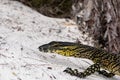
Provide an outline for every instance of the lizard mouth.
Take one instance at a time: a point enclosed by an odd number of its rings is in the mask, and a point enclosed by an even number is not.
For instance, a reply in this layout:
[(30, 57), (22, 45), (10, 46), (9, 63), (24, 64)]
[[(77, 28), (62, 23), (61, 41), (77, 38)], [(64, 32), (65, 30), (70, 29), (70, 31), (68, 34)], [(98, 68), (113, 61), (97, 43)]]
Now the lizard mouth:
[(53, 48), (52, 48), (48, 45), (42, 45), (38, 47), (39, 51), (44, 52), (51, 52), (49, 53), (53, 52)]
[(39, 48), (39, 51), (44, 52), (48, 52), (48, 48), (44, 46), (39, 46), (38, 50)]

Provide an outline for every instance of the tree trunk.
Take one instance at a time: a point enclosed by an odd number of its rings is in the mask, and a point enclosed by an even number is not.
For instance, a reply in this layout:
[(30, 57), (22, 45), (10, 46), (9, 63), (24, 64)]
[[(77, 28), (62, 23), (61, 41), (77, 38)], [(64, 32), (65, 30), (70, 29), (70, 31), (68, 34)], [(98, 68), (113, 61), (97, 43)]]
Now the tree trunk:
[(75, 21), (76, 21), (79, 26), (79, 29), (83, 31), (84, 32), (89, 32), (90, 36), (91, 34), (96, 41), (97, 39), (100, 46), (101, 44), (101, 47), (109, 51), (110, 52), (116, 53), (120, 53), (120, 0), (74, 0), (74, 5), (72, 6), (73, 10), (73, 12), (72, 12), (74, 16)]

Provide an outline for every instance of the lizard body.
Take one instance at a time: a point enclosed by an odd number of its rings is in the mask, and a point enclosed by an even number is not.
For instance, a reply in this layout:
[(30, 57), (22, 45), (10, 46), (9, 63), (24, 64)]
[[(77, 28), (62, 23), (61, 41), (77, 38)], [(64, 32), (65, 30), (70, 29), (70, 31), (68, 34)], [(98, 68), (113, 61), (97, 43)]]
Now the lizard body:
[[(53, 42), (51, 42), (47, 44), (45, 44), (39, 47), (39, 50), (44, 52), (48, 52), (60, 54), (64, 56), (73, 57), (82, 58), (86, 58), (91, 60), (95, 63), (94, 64), (90, 66), (83, 72), (78, 72), (78, 70), (76, 69), (72, 70), (71, 68), (67, 68), (63, 71), (65, 72), (78, 77), (82, 78), (92, 74), (93, 73), (97, 71), (98, 72), (101, 74), (105, 75), (107, 77), (111, 77), (115, 75), (119, 75), (120, 77), (120, 56), (117, 54), (108, 53), (107, 51), (93, 47), (81, 44), (69, 42), (51, 41)], [(100, 69), (102, 68), (104, 69), (106, 69), (101, 71)], [(107, 70), (111, 73), (106, 72), (105, 70)]]

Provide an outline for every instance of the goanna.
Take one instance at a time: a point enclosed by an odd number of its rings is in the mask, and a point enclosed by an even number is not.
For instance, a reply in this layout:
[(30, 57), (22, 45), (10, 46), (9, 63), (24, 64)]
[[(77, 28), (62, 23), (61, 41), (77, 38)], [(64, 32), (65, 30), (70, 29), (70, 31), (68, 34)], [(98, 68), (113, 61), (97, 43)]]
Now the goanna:
[[(96, 47), (93, 47), (81, 44), (69, 42), (61, 42), (57, 41), (53, 41), (47, 44), (45, 44), (39, 47), (39, 50), (44, 52), (48, 52), (60, 54), (64, 56), (68, 56), (69, 57), (71, 56), (79, 58), (86, 58), (91, 60), (95, 63), (94, 64), (88, 67), (84, 72), (80, 72), (76, 69), (72, 70), (71, 68), (67, 68), (63, 71), (77, 77), (83, 78), (90, 75), (95, 72), (99, 72), (97, 73), (102, 74), (107, 77), (113, 77), (115, 75), (119, 75), (120, 77), (120, 56), (117, 54), (115, 54), (109, 53), (104, 50), (95, 48)], [(101, 70), (101, 68), (103, 69), (105, 70)], [(108, 70), (109, 72), (109, 73), (107, 72)]]

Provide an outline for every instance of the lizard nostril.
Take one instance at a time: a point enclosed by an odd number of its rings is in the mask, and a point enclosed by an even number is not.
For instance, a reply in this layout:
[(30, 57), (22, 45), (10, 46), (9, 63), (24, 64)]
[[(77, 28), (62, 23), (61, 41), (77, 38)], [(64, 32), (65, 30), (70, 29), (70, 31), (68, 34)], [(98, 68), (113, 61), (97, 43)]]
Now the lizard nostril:
[(40, 46), (38, 49), (41, 51), (43, 51), (43, 48)]

